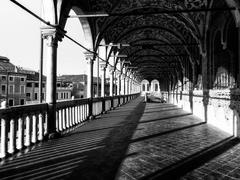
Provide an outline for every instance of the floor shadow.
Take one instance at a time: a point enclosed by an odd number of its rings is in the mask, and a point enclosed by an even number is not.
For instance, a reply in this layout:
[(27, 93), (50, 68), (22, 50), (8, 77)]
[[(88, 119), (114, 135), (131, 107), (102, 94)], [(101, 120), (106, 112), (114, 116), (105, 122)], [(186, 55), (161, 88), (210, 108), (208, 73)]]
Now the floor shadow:
[(0, 174), (1, 180), (8, 179), (21, 179), (25, 180), (30, 179), (89, 179), (105, 179), (103, 180), (114, 179), (117, 173), (122, 160), (126, 157), (126, 153), (132, 136), (136, 129), (139, 121), (145, 109), (145, 103), (142, 103), (142, 99), (137, 99), (119, 108), (120, 114), (125, 113), (125, 117), (111, 118), (102, 121), (102, 125), (98, 122), (101, 120), (92, 121), (90, 127), (83, 126), (69, 135), (43, 143), (38, 146), (32, 148), (29, 152), (14, 159), (15, 160), (8, 159), (3, 166), (0, 166)]
[(155, 113), (160, 112), (164, 112), (178, 110), (182, 110), (182, 108), (173, 108), (169, 109), (160, 110), (152, 111), (147, 111), (143, 113), (145, 114), (152, 113), (157, 112)]
[(149, 180), (147, 179), (156, 180), (160, 179), (163, 180), (177, 180), (182, 176), (191, 171), (199, 167), (205, 163), (211, 160), (217, 156), (225, 152), (236, 145), (240, 143), (240, 141), (238, 138), (230, 137), (214, 144), (209, 147), (202, 150), (201, 151), (194, 154), (185, 158), (178, 162), (174, 163), (167, 167), (153, 173), (142, 178), (140, 179), (145, 180)]
[(102, 180), (110, 179), (114, 179), (118, 171), (120, 165), (123, 159), (125, 158), (128, 147), (131, 142), (131, 138), (137, 127), (139, 121), (144, 111), (145, 107), (145, 103), (140, 103), (129, 116), (126, 117), (126, 119), (131, 119), (131, 121), (123, 121), (116, 127), (110, 131), (107, 137), (100, 143), (105, 145), (104, 147), (96, 150), (90, 151), (86, 153), (87, 159), (83, 163), (79, 164), (72, 174), (67, 179), (104, 179)]
[(172, 116), (168, 116), (160, 118), (143, 121), (145, 120), (143, 120), (140, 122), (138, 123), (141, 124), (148, 123), (158, 121), (165, 120), (169, 119), (182, 117), (192, 115), (191, 113), (187, 113), (183, 114), (175, 115)]
[(163, 132), (158, 133), (146, 136), (141, 137), (139, 138), (133, 139), (131, 143), (136, 143), (134, 142), (142, 141), (153, 138), (163, 135), (167, 134), (172, 133), (186, 129), (191, 128), (198, 126), (200, 126), (207, 123), (203, 122), (200, 122), (202, 123), (192, 124), (194, 125), (188, 125), (183, 127), (177, 128)]

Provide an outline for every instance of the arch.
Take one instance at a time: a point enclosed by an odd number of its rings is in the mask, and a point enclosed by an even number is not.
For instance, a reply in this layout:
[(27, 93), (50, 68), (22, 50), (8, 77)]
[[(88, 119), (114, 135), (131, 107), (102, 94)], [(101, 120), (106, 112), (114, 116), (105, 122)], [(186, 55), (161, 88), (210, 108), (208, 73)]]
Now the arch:
[[(81, 24), (84, 34), (85, 40), (85, 46), (90, 50), (94, 50), (94, 42), (93, 44), (94, 40), (93, 42), (92, 30), (91, 27), (87, 18), (79, 18), (79, 20)], [(80, 8), (76, 6), (72, 6), (71, 10), (72, 9), (76, 14), (84, 14), (84, 13)]]
[(150, 88), (150, 84), (148, 80), (145, 79), (141, 81), (141, 91), (142, 93), (146, 93), (149, 92)]
[(158, 80), (155, 79), (151, 81), (151, 92), (159, 93), (160, 91), (160, 84)]

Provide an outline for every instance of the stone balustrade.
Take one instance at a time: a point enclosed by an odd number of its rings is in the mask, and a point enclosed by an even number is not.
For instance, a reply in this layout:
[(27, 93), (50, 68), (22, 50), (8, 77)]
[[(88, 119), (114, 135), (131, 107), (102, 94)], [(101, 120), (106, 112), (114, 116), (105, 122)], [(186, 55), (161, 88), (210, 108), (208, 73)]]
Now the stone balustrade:
[[(1, 130), (0, 137), (0, 158), (3, 159), (15, 153), (33, 145), (45, 139), (49, 133), (48, 130), (49, 123), (48, 114), (48, 103), (42, 104), (11, 107), (6, 109), (0, 109)], [(91, 116), (96, 116), (119, 106), (139, 96), (139, 94), (134, 94), (130, 95), (126, 95), (110, 97), (87, 99), (80, 99), (65, 101), (57, 102), (56, 107), (56, 132), (61, 135), (69, 132), (73, 130), (80, 125), (83, 125), (86, 120)], [(90, 107), (88, 107), (92, 105), (92, 114), (90, 114)]]
[(21, 150), (25, 147), (28, 147), (38, 142), (43, 140), (45, 135), (47, 134), (48, 124), (47, 112), (48, 108), (47, 104), (39, 104), (35, 105), (31, 105), (11, 107), (6, 109), (0, 109), (1, 128), (1, 132), (0, 159), (9, 156), (7, 155), (13, 154), (17, 151)]

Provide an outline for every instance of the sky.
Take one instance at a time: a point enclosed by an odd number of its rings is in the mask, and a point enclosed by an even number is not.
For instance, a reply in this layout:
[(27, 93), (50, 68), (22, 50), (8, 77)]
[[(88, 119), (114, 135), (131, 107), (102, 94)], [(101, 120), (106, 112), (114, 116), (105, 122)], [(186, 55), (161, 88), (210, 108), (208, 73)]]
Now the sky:
[[(0, 56), (4, 56), (8, 57), (13, 64), (19, 66), (32, 69), (36, 71), (40, 70), (39, 69), (40, 49), (40, 21), (35, 18), (17, 6), (9, 0), (1, 0), (0, 5), (0, 21), (1, 25), (0, 32)], [(80, 74), (87, 73), (86, 62), (84, 57), (83, 50), (68, 39), (64, 38), (62, 42), (59, 42), (58, 47), (58, 55), (57, 73), (58, 75), (69, 74)], [(67, 22), (65, 29), (68, 35), (79, 42), (84, 44), (84, 37), (81, 25), (78, 19), (70, 18)], [(41, 0), (18, 0), (18, 2), (22, 4), (41, 17)], [(44, 75), (46, 71), (46, 67), (44, 65)], [(96, 75), (96, 69), (93, 74)]]

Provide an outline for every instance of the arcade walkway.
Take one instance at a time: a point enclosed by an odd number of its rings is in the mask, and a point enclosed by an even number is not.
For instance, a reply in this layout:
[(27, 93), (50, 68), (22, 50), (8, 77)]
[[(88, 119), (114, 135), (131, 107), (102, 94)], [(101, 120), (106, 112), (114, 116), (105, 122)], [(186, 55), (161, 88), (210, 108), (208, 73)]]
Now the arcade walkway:
[[(55, 139), (36, 146), (27, 152), (4, 162), (0, 167), (0, 179), (32, 179), (89, 179), (93, 180), (98, 179), (108, 180), (113, 179), (175, 179), (179, 178), (186, 179), (199, 179), (206, 177), (205, 179), (217, 179), (218, 176), (224, 179), (231, 179), (230, 177), (238, 177), (237, 169), (239, 173), (240, 164), (236, 162), (240, 157), (238, 140), (232, 138), (227, 134), (211, 126), (204, 123), (199, 119), (170, 104), (150, 103), (144, 103), (142, 98), (140, 97), (92, 121), (85, 124), (63, 138)], [(229, 168), (234, 164), (234, 169)], [(211, 160), (218, 155), (217, 159)], [(202, 165), (209, 160), (208, 164)], [(201, 167), (194, 171), (197, 167)]]

